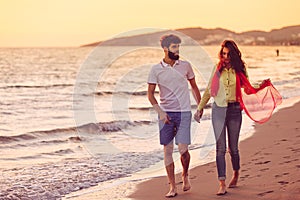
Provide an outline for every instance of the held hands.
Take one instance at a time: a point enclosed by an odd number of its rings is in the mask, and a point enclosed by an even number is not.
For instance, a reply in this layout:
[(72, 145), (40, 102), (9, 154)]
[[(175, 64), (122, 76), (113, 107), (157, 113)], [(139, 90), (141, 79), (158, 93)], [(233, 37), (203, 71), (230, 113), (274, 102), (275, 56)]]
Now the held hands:
[(194, 115), (195, 122), (196, 120), (199, 124), (200, 122), (200, 120), (203, 114), (203, 109), (199, 110), (197, 109), (196, 113)]

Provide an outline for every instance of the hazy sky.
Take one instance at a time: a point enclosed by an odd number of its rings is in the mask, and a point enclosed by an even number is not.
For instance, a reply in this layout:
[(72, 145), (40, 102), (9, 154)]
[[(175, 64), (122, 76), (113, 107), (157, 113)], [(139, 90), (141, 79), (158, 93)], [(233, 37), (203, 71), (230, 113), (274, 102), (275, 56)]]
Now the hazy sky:
[(220, 27), (239, 32), (251, 30), (260, 30), (269, 31), (272, 29), (293, 25), (300, 25), (300, 0), (189, 0), (82, 0), (0, 0), (0, 47), (37, 46), (77, 46), (102, 40), (108, 39), (117, 34), (135, 29), (146, 28), (164, 28), (171, 29), (193, 27), (213, 28)]

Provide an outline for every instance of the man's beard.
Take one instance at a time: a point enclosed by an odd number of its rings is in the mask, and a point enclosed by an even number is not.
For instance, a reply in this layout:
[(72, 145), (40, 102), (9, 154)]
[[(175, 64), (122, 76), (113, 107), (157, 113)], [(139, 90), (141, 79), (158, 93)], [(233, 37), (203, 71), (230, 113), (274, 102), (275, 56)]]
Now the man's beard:
[(174, 55), (176, 54), (170, 51), (168, 51), (168, 57), (173, 60), (178, 60), (179, 59), (179, 55)]

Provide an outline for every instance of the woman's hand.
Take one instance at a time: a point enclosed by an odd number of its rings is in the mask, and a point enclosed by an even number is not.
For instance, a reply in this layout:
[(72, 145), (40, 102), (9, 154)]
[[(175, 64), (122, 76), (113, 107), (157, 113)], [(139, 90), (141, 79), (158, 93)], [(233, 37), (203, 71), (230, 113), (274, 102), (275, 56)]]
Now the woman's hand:
[(203, 109), (199, 110), (197, 109), (196, 113), (194, 115), (195, 122), (196, 120), (199, 124), (200, 122), (200, 120), (203, 114)]
[(266, 79), (262, 81), (261, 85), (265, 84), (269, 84), (271, 82), (270, 79)]
[(271, 80), (269, 79), (265, 79), (265, 81), (264, 79), (260, 85), (260, 89), (262, 89), (270, 85), (271, 85)]

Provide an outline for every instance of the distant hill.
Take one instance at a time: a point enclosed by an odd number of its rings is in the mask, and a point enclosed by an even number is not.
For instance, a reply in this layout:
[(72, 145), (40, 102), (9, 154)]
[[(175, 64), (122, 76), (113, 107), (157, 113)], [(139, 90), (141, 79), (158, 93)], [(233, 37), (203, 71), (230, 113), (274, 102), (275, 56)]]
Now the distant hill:
[[(224, 29), (220, 28), (210, 29), (201, 28), (199, 27), (195, 28), (191, 28), (175, 29), (180, 33), (186, 35), (193, 39), (190, 41), (185, 41), (185, 44), (192, 45), (196, 42), (202, 45), (218, 45), (225, 39), (232, 39), (236, 41), (239, 45), (300, 45), (300, 24), (295, 26), (291, 26), (285, 27), (278, 29), (274, 29), (268, 32), (256, 30), (239, 33)], [(159, 44), (159, 40), (162, 35), (169, 31), (162, 31), (153, 33), (117, 38), (112, 39), (101, 42), (96, 42), (81, 46), (95, 46), (100, 44), (107, 46), (156, 46)]]

